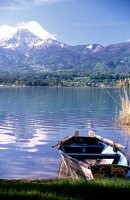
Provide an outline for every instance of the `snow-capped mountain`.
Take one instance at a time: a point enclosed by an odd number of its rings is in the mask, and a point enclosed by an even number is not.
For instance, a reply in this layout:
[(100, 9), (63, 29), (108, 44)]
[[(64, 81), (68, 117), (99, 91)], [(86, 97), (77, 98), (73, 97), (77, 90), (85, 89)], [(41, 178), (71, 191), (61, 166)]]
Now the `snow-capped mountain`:
[(130, 42), (125, 43), (109, 45), (105, 47), (99, 44), (91, 44), (71, 46), (63, 43), (55, 39), (55, 35), (50, 33), (43, 28), (40, 24), (34, 21), (26, 23), (19, 23), (16, 27), (12, 27), (7, 25), (0, 27), (0, 67), (11, 66), (15, 67), (22, 66), (30, 66), (34, 65), (35, 66), (39, 65), (47, 68), (54, 69), (74, 69), (91, 70), (94, 68), (97, 70), (98, 65), (99, 66), (111, 68), (116, 67), (116, 62), (118, 66), (126, 65), (130, 59)]
[(43, 48), (45, 49), (46, 48), (50, 46), (58, 46), (62, 48), (66, 45), (62, 43), (61, 43), (54, 38), (56, 37), (52, 34), (51, 34), (41, 27), (41, 25), (36, 22), (32, 21), (28, 23), (22, 23), (18, 24), (16, 28), (12, 29), (14, 28), (9, 27), (9, 30), (7, 26), (0, 30), (4, 33), (4, 29), (7, 31), (5, 35), (6, 36), (0, 35), (0, 47), (2, 47), (5, 49), (19, 50), (23, 51), (23, 49), (26, 49), (26, 51), (30, 50), (30, 49), (35, 47), (36, 49)]
[(38, 37), (43, 40), (46, 40), (50, 38), (52, 39), (56, 39), (54, 34), (52, 34), (46, 31), (38, 22), (34, 21), (29, 21), (31, 22), (25, 23), (23, 22), (19, 23), (14, 27), (6, 25), (1, 26), (0, 29), (0, 43), (9, 39), (15, 35), (17, 31), (27, 30)]
[(44, 41), (32, 33), (30, 32), (26, 29), (21, 29), (23, 30), (17, 30), (17, 31), (11, 38), (0, 43), (0, 46), (6, 49), (10, 49), (15, 50), (18, 48), (24, 49), (29, 50), (27, 49), (34, 47), (32, 46), (37, 46), (42, 44)]
[(72, 47), (63, 43), (62, 43), (57, 40), (56, 41), (55, 35), (50, 33), (43, 28), (38, 22), (34, 21), (31, 21), (27, 23), (22, 22), (17, 24), (17, 26), (15, 27), (13, 27), (5, 25), (1, 27), (0, 28), (0, 47), (5, 48), (3, 49), (21, 50), (23, 53), (23, 49), (27, 49), (25, 50), (28, 51), (32, 48), (39, 49), (45, 49), (51, 46), (52, 47), (56, 47), (70, 49), (73, 51), (81, 51), (85, 56), (85, 54), (97, 52), (101, 50), (102, 48), (102, 46), (98, 44), (80, 45), (74, 46)]

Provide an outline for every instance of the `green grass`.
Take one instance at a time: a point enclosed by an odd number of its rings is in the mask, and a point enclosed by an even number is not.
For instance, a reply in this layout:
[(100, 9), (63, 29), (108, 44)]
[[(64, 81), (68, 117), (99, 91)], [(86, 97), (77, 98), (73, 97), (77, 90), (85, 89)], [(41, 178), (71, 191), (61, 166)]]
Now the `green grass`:
[(6, 180), (0, 180), (0, 199), (48, 199), (46, 200), (51, 199), (64, 200), (68, 200), (75, 199), (73, 200), (86, 199), (84, 200), (91, 199), (115, 199), (115, 196), (118, 196), (118, 199), (123, 199), (120, 197), (124, 196), (125, 199), (125, 197), (129, 197), (130, 193), (130, 182), (129, 180), (117, 179), (97, 179), (91, 181), (81, 180), (64, 179), (58, 180), (45, 180), (41, 181), (35, 180), (34, 181), (14, 180), (10, 181)]

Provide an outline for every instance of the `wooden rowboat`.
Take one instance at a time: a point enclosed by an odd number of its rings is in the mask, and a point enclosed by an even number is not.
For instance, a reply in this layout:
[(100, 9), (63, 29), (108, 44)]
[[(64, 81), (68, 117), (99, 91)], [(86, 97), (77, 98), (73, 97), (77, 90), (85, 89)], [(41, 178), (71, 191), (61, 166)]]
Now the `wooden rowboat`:
[(61, 154), (62, 160), (64, 164), (68, 174), (73, 178), (86, 178), (87, 180), (91, 180), (96, 177), (122, 177), (129, 178), (130, 174), (130, 169), (128, 160), (122, 148), (126, 148), (124, 146), (111, 140), (104, 138), (101, 137), (97, 135), (92, 131), (89, 131), (89, 136), (87, 137), (83, 136), (79, 136), (79, 132), (77, 131), (76, 130), (75, 134), (64, 139), (52, 147), (54, 147), (58, 146), (59, 152)]

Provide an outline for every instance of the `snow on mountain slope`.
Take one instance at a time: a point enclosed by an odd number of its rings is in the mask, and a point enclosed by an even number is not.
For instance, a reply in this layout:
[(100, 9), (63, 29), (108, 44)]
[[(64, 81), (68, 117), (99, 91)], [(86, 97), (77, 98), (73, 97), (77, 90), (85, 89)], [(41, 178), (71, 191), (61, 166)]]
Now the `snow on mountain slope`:
[(104, 47), (98, 44), (88, 44), (87, 46), (86, 44), (86, 49), (90, 49), (89, 50), (94, 52), (94, 53), (102, 49)]
[(43, 42), (44, 44), (44, 41), (26, 29), (19, 29), (11, 38), (0, 43), (0, 47), (1, 46), (6, 49), (10, 49), (14, 50), (20, 47), (22, 49), (27, 49), (25, 50), (32, 48), (34, 46), (38, 46), (42, 44)]

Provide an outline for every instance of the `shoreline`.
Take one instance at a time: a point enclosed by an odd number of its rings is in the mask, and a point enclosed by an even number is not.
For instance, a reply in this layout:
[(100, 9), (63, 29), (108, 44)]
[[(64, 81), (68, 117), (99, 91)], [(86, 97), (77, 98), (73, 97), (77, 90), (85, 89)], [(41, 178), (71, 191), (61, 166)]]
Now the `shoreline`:
[(39, 85), (33, 86), (29, 85), (31, 86), (21, 85), (0, 85), (0, 88), (21, 88), (36, 87), (51, 88), (123, 88), (125, 87), (117, 86), (43, 86)]

